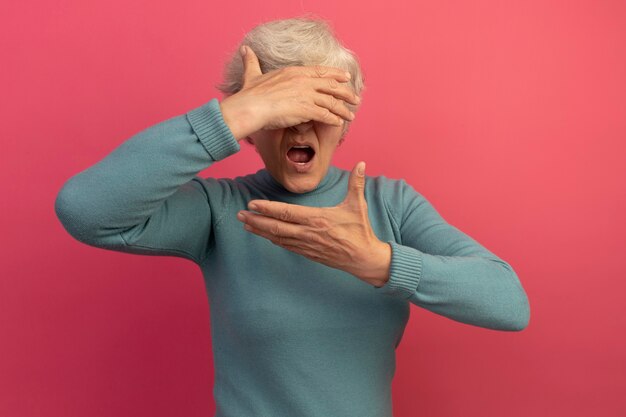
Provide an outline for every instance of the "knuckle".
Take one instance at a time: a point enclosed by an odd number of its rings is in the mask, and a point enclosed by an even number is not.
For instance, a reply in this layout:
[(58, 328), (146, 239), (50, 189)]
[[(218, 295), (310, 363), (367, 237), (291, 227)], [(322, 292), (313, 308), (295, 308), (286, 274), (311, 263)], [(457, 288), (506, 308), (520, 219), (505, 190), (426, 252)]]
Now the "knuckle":
[(322, 256), (316, 253), (309, 253), (308, 256), (312, 259), (316, 261), (319, 261), (325, 259)]
[(322, 217), (315, 217), (310, 220), (312, 226), (317, 229), (325, 229), (329, 227), (329, 223), (328, 220)]
[(270, 229), (270, 233), (275, 236), (279, 235), (280, 233), (280, 226), (278, 224), (274, 224)]
[(339, 103), (339, 100), (333, 96), (330, 96), (329, 101), (329, 108), (335, 109)]
[(290, 75), (290, 79), (299, 86), (305, 85), (304, 84), (308, 78), (307, 76), (302, 73), (293, 71)]
[(342, 232), (339, 230), (334, 229), (330, 229), (326, 232), (328, 237), (332, 240), (336, 241), (343, 240), (344, 236)]
[(289, 66), (285, 67), (281, 67), (280, 72), (288, 79), (296, 79), (296, 80), (301, 77), (302, 77), (302, 74), (298, 71), (296, 67), (292, 66)]
[(299, 97), (294, 99), (293, 101), (294, 101), (293, 105), (298, 107), (301, 113), (302, 112), (310, 112), (313, 107), (313, 105), (308, 101), (301, 96)]
[(314, 68), (316, 74), (321, 77), (322, 76), (324, 76), (327, 72), (326, 68), (320, 65), (315, 65)]
[(289, 209), (287, 208), (285, 208), (281, 210), (279, 216), (280, 220), (287, 221), (289, 221), (291, 218), (291, 213)]
[(315, 233), (311, 233), (310, 236), (310, 242), (318, 246), (323, 246), (326, 242), (326, 240), (321, 236)]
[(335, 89), (339, 87), (340, 86), (339, 82), (335, 79), (333, 78), (329, 78), (328, 80), (328, 84), (331, 89)]
[(302, 235), (303, 240), (304, 240), (309, 243), (317, 243), (317, 239), (318, 237), (316, 233), (312, 232), (307, 232)]
[(335, 116), (332, 113), (328, 108), (325, 108), (323, 118), (326, 120), (333, 121), (335, 120)]

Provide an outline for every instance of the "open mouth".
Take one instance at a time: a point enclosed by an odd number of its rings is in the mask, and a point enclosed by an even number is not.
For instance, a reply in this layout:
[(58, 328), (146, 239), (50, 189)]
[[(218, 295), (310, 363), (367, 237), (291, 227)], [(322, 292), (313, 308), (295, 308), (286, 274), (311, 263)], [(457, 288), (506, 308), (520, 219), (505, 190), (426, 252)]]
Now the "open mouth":
[(309, 146), (305, 145), (297, 145), (290, 148), (287, 152), (287, 156), (288, 160), (298, 165), (303, 166), (311, 162), (315, 155), (315, 150)]

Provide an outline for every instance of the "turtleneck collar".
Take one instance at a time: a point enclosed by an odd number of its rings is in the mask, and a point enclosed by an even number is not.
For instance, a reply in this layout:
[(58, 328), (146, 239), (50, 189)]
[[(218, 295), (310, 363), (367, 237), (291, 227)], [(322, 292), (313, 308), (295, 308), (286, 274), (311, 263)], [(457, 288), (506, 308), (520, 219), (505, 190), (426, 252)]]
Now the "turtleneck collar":
[(334, 166), (330, 165), (326, 174), (315, 189), (309, 191), (304, 193), (295, 193), (288, 190), (270, 174), (270, 172), (265, 168), (258, 170), (255, 175), (261, 184), (276, 192), (286, 196), (293, 197), (301, 196), (303, 197), (320, 194), (329, 189), (332, 189), (341, 178), (342, 174), (342, 170)]

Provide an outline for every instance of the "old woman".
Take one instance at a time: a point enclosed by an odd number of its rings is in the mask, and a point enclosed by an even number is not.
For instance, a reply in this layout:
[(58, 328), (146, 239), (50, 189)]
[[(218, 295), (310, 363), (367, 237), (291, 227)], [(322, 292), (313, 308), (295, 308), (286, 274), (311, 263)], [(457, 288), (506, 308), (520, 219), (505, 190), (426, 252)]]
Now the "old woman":
[[(357, 57), (337, 40), (328, 23), (308, 16), (262, 23), (250, 31), (226, 66), (225, 81), (218, 87), (225, 95), (136, 133), (96, 164), (68, 179), (58, 194), (55, 207), (59, 219), (71, 236), (91, 246), (137, 254), (175, 256), (195, 262), (202, 271), (209, 299), (215, 373), (214, 394), (218, 417), (232, 416), (313, 417), (346, 416), (373, 417), (392, 416), (391, 389), (395, 368), (395, 350), (402, 338), (412, 304), (457, 321), (494, 330), (519, 331), (528, 325), (530, 304), (513, 267), (441, 217), (429, 201), (404, 180), (366, 176), (362, 160), (350, 172), (333, 166), (331, 162), (359, 108), (364, 85)], [(199, 172), (240, 151), (240, 141), (248, 142), (259, 153), (265, 167), (254, 173), (234, 178), (199, 177)], [(392, 159), (395, 151), (383, 141), (377, 146)]]

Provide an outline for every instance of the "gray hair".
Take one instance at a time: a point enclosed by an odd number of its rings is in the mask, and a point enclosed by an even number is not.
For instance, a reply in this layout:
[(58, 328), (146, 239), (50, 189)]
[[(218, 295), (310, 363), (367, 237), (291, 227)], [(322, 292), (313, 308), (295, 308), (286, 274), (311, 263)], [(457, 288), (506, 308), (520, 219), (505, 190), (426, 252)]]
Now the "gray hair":
[[(331, 25), (326, 21), (310, 13), (299, 17), (270, 21), (257, 25), (245, 35), (243, 40), (229, 56), (224, 68), (224, 82), (215, 86), (218, 90), (227, 95), (236, 94), (242, 87), (242, 81), (244, 68), (238, 49), (243, 45), (250, 47), (258, 58), (262, 74), (287, 66), (303, 66), (318, 65), (335, 67), (343, 69), (351, 73), (350, 86), (357, 95), (361, 96), (365, 88), (364, 79), (356, 54), (342, 45), (337, 38)], [(341, 142), (347, 131), (351, 122), (344, 121)], [(345, 102), (348, 109), (356, 113), (358, 106)]]

